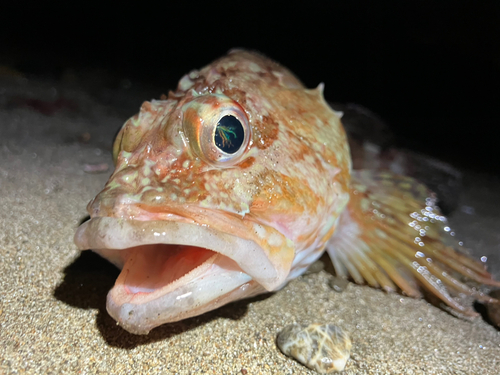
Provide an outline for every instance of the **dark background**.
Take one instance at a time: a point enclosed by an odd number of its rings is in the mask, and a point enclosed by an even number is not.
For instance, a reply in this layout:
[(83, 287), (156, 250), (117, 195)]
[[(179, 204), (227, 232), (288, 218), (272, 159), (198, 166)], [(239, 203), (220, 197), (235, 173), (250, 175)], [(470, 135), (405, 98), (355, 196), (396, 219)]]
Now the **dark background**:
[[(229, 2), (137, 2), (134, 6), (115, 2), (98, 5), (55, 5), (18, 2), (0, 6), (0, 63), (32, 76), (59, 79), (69, 69), (106, 72), (111, 77), (157, 88), (159, 94), (175, 87), (179, 78), (191, 69), (202, 67), (234, 46), (258, 50), (287, 66), (310, 88), (324, 81), (326, 85), (325, 97), (330, 101), (359, 103), (371, 109), (385, 120), (396, 135), (398, 144), (431, 154), (459, 166), (497, 173), (499, 160), (497, 129), (500, 117), (497, 109), (500, 97), (500, 1), (365, 1), (293, 2), (288, 1), (264, 2), (237, 1)], [(138, 110), (138, 106), (130, 109), (130, 115)]]

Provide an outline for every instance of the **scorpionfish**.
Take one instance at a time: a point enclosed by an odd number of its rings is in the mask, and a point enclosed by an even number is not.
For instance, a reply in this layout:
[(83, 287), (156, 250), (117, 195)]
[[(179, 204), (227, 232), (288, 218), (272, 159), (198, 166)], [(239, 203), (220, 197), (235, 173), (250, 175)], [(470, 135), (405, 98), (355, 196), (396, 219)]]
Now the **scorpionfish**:
[[(80, 225), (74, 241), (80, 250), (91, 249), (120, 268), (121, 272), (107, 298), (107, 311), (125, 330), (137, 334), (146, 334), (154, 327), (200, 314), (236, 300), (279, 289), (292, 279), (300, 275), (326, 250), (331, 258), (337, 275), (390, 292), (399, 291), (411, 297), (421, 297), (424, 291), (430, 291), (451, 307), (466, 314), (475, 314), (454, 297), (463, 293), (482, 301), (492, 301), (477, 288), (482, 284), (497, 285), (482, 263), (471, 259), (461, 252), (436, 204), (436, 198), (425, 186), (410, 178), (383, 171), (352, 170), (350, 152), (340, 113), (331, 109), (323, 97), (323, 84), (309, 90), (286, 68), (259, 54), (242, 50), (234, 50), (200, 70), (193, 70), (181, 79), (176, 90), (142, 105), (140, 112), (127, 121), (116, 136), (113, 147), (115, 169), (104, 188), (87, 206), (91, 219)], [(476, 283), (475, 288), (465, 284), (465, 278)]]

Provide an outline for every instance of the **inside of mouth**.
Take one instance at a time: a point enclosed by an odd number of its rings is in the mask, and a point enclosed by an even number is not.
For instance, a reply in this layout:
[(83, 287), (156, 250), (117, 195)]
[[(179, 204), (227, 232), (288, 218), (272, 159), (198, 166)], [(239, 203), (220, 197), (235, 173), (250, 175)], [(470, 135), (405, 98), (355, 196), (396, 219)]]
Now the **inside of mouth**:
[(127, 249), (123, 254), (126, 258), (121, 275), (117, 280), (117, 284), (123, 284), (129, 293), (135, 294), (142, 293), (150, 293), (174, 284), (178, 280), (185, 277), (196, 277), (196, 272), (202, 265), (206, 265), (215, 259), (219, 254), (215, 252), (201, 247), (180, 245), (154, 244), (152, 245), (143, 245)]

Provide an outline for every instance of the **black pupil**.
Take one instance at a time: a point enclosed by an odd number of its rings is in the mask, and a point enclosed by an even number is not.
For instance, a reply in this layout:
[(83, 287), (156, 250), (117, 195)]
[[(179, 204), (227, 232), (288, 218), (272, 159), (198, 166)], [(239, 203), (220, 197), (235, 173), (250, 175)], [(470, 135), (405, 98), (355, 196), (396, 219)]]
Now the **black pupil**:
[(224, 152), (229, 154), (233, 154), (237, 152), (243, 144), (244, 138), (244, 131), (243, 127), (241, 123), (237, 118), (233, 116), (228, 115), (221, 118), (218, 123), (215, 130), (214, 140), (217, 147)]

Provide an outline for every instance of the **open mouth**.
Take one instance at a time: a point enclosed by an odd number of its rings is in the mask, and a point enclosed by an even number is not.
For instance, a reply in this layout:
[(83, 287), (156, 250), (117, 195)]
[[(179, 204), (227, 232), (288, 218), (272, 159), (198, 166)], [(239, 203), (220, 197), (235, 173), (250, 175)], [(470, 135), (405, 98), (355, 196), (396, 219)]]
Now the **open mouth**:
[(234, 300), (247, 297), (266, 290), (272, 290), (284, 283), (290, 266), (281, 261), (282, 254), (267, 251), (253, 241), (219, 231), (208, 226), (191, 223), (160, 220), (144, 221), (120, 219), (105, 217), (96, 217), (82, 224), (75, 235), (75, 243), (81, 250), (92, 249), (122, 269), (113, 289), (108, 293), (107, 310), (127, 331), (143, 334), (158, 325), (179, 320), (211, 310)]
[(166, 288), (171, 289), (175, 288), (177, 281), (187, 276), (191, 279), (195, 278), (198, 274), (202, 274), (205, 268), (209, 267), (217, 258), (218, 254), (210, 250), (199, 247), (179, 245), (156, 244), (139, 246), (125, 250), (127, 259), (123, 267), (125, 271), (117, 281), (122, 284), (128, 293), (137, 295), (141, 293), (151, 294), (158, 290)]

